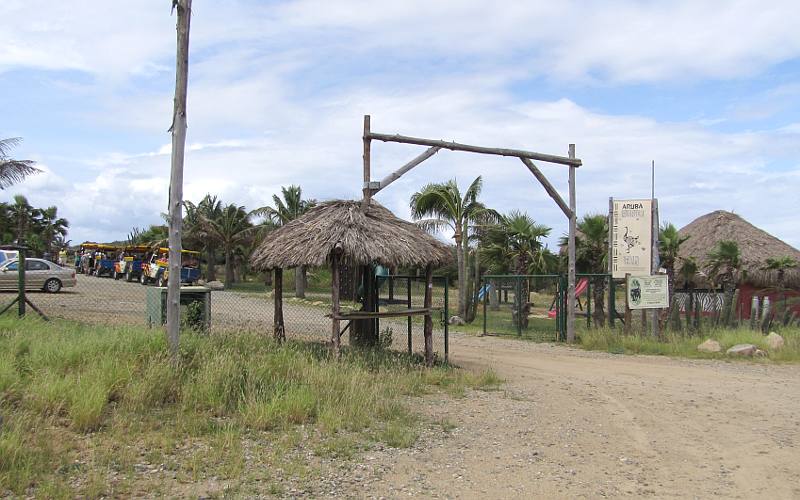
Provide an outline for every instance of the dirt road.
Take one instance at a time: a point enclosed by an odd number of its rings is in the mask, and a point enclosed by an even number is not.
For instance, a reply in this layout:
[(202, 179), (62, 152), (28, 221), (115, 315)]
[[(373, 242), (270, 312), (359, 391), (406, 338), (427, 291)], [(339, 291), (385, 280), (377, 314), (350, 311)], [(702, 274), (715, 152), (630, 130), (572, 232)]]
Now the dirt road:
[(731, 362), (695, 361), (590, 353), (565, 347), (498, 339), (457, 336), (453, 339), (453, 359), (468, 368), (492, 367), (508, 381), (501, 391), (475, 394), (455, 401), (446, 397), (422, 399), (421, 410), (434, 420), (455, 424), (455, 430), (423, 436), (417, 449), (372, 452), (363, 466), (372, 474), (355, 496), (396, 497), (413, 496), (479, 498), (587, 498), (629, 496), (696, 498), (800, 498), (800, 367)]

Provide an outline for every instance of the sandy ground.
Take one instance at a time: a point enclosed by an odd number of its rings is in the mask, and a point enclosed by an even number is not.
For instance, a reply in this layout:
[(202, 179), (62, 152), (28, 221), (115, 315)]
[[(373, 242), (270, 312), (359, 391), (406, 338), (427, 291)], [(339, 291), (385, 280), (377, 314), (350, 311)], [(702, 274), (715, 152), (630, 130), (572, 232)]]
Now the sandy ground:
[(383, 450), (367, 454), (358, 469), (363, 477), (355, 487), (337, 491), (357, 497), (548, 498), (646, 497), (659, 498), (800, 498), (800, 367), (732, 362), (679, 360), (645, 356), (622, 356), (586, 352), (566, 347), (459, 335), (453, 339), (453, 360), (470, 369), (492, 367), (508, 381), (498, 392), (471, 392), (467, 397), (454, 400), (446, 396), (421, 398), (415, 405), (433, 421), (445, 420), (457, 426), (453, 431), (423, 435), (418, 445), (408, 450)]

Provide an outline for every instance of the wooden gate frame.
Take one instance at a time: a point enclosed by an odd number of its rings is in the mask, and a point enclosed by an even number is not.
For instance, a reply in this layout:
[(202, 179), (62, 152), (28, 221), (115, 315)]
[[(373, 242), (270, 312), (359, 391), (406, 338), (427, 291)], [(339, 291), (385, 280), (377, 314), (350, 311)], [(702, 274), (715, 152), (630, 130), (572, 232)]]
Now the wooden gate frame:
[[(575, 187), (576, 169), (582, 165), (582, 161), (575, 156), (575, 144), (569, 144), (567, 157), (514, 149), (485, 147), (445, 141), (405, 136), (397, 134), (391, 135), (372, 132), (370, 126), (370, 115), (365, 115), (363, 134), (363, 167), (362, 208), (368, 207), (373, 196), (412, 169), (437, 153), (440, 149), (519, 158), (540, 183), (569, 220), (568, 247), (568, 277), (567, 342), (575, 342), (575, 272), (576, 198)], [(430, 146), (427, 150), (379, 181), (371, 181), (371, 140), (426, 146)], [(569, 166), (569, 204), (567, 204), (532, 160)]]

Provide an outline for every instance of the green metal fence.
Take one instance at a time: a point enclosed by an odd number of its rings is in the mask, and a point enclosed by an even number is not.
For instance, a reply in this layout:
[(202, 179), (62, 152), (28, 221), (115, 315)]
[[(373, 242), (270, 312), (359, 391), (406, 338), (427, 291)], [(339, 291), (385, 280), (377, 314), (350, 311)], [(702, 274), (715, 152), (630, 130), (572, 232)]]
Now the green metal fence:
[[(515, 336), (537, 341), (566, 341), (568, 276), (560, 274), (532, 274), (528, 275), (485, 275), (481, 277), (476, 299), (480, 305), (475, 318), (482, 322), (483, 335)], [(606, 325), (613, 326), (616, 316), (616, 290), (613, 281), (608, 274), (577, 274), (576, 279), (576, 330), (578, 334), (584, 330)]]

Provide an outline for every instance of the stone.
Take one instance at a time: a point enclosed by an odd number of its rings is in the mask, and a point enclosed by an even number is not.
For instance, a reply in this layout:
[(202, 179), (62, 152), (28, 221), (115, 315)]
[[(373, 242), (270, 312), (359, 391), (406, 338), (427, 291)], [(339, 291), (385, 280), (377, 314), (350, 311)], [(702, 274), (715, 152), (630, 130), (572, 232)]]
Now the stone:
[(205, 284), (206, 287), (214, 291), (221, 291), (225, 289), (225, 287), (223, 283), (219, 281), (210, 281)]
[(756, 346), (752, 344), (737, 344), (728, 349), (727, 352), (728, 355), (743, 356), (751, 356), (755, 355), (757, 350), (758, 350)]
[(757, 348), (754, 354), (755, 357), (768, 357), (768, 352)]
[(449, 324), (452, 325), (465, 325), (465, 321), (462, 318), (458, 316), (452, 316), (449, 320)]
[(774, 332), (770, 332), (765, 339), (765, 340), (770, 350), (778, 350), (782, 348), (785, 344), (784, 338), (780, 335)]
[(717, 353), (721, 352), (722, 348), (718, 341), (712, 339), (708, 339), (697, 346), (697, 350), (703, 352), (713, 353)]

